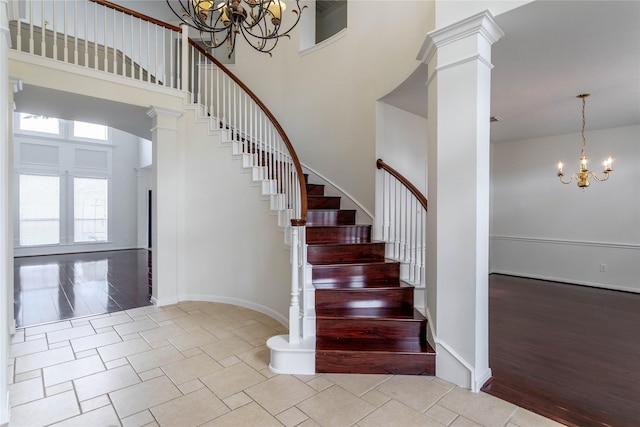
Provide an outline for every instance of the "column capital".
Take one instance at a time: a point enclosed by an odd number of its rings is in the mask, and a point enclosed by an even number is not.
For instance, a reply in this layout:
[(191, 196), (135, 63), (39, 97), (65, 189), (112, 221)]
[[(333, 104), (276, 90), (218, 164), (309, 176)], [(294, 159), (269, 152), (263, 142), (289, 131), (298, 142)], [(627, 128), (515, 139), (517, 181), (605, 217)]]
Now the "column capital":
[(151, 106), (146, 112), (147, 116), (153, 120), (152, 132), (162, 129), (165, 130), (177, 131), (177, 120), (184, 115), (182, 111), (155, 106)]
[(478, 35), (491, 45), (504, 36), (504, 32), (500, 28), (495, 21), (493, 15), (489, 10), (485, 10), (448, 26), (429, 32), (418, 54), (417, 59), (428, 64), (439, 48), (468, 37)]

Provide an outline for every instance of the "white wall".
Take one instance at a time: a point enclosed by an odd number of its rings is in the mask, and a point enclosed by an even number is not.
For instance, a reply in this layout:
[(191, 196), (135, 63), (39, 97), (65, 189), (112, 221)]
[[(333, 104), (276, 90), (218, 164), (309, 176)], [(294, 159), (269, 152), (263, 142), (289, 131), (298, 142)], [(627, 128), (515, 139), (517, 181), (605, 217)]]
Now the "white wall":
[[(377, 118), (376, 157), (381, 159), (409, 180), (423, 195), (427, 195), (427, 119), (408, 112), (382, 102), (377, 102), (378, 114)], [(382, 239), (383, 204), (384, 172), (379, 170), (376, 176), (376, 198), (374, 238)]]
[[(491, 270), (496, 272), (640, 292), (640, 126), (586, 131), (586, 155), (590, 160), (589, 167), (601, 175), (601, 162), (610, 155), (614, 161), (610, 180), (600, 183), (594, 182), (583, 192), (574, 183), (562, 186), (556, 175), (558, 161), (564, 161), (565, 178), (578, 169), (581, 140), (579, 133), (527, 140), (492, 144), (492, 241)], [(605, 265), (606, 271), (601, 271), (601, 264)]]
[(436, 23), (438, 28), (444, 27), (474, 14), (489, 9), (496, 16), (531, 2), (535, 0), (442, 0), (438, 0), (436, 6)]
[[(252, 51), (243, 43), (237, 47), (235, 72), (272, 110), (290, 137), (301, 161), (317, 172), (331, 179), (370, 211), (374, 212), (374, 193), (376, 149), (376, 100), (390, 92), (409, 76), (417, 66), (416, 56), (426, 33), (432, 29), (434, 2), (399, 0), (391, 3), (387, 1), (348, 1), (348, 20), (346, 34), (333, 43), (304, 55), (299, 54), (298, 28), (292, 34), (292, 40), (282, 40), (271, 57)], [(394, 16), (394, 10), (402, 14), (402, 26)]]
[(221, 147), (218, 134), (208, 134), (208, 125), (202, 122), (193, 125), (193, 116), (190, 111), (185, 117), (184, 159), (183, 218), (184, 233), (182, 244), (184, 248), (184, 277), (178, 287), (178, 299), (210, 300), (232, 303), (256, 309), (285, 322), (288, 317), (291, 268), (289, 251), (284, 242), (284, 233), (277, 228), (277, 215), (270, 210), (269, 199), (261, 196), (261, 186), (252, 184), (250, 170), (243, 170), (240, 159), (233, 160), (230, 146)]

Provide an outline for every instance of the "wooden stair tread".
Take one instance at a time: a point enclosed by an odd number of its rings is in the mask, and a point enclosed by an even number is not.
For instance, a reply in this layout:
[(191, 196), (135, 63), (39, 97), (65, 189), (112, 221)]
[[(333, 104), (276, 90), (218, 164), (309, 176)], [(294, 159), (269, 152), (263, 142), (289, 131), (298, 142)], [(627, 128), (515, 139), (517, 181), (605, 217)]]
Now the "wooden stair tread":
[(354, 308), (344, 308), (316, 309), (316, 319), (359, 319), (398, 320), (425, 321), (426, 319), (420, 312), (413, 307), (409, 306), (401, 307), (376, 307)]
[(363, 351), (364, 348), (368, 352), (403, 353), (424, 353), (435, 354), (435, 350), (425, 341), (415, 340), (381, 340), (359, 339), (340, 339), (321, 337), (316, 337), (316, 348), (320, 351)]
[(315, 290), (343, 290), (347, 291), (351, 289), (356, 289), (360, 290), (365, 289), (375, 289), (413, 287), (413, 286), (398, 279), (388, 280), (382, 279), (380, 280), (354, 281), (350, 282), (319, 283), (314, 284)]

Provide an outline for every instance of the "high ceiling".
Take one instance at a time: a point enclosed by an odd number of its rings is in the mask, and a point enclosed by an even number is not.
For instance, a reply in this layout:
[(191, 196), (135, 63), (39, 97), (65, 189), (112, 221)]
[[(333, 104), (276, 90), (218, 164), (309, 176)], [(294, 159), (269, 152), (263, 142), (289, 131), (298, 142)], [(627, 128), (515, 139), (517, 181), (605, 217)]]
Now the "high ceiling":
[[(538, 0), (496, 17), (496, 22), (506, 35), (492, 47), (492, 82), (491, 115), (499, 116), (501, 120), (491, 125), (491, 138), (493, 142), (510, 141), (579, 132), (581, 124), (581, 101), (575, 98), (580, 93), (590, 93), (586, 107), (587, 130), (640, 124), (640, 1), (560, 1)], [(383, 98), (386, 102), (426, 118), (426, 67), (420, 66), (398, 89)]]
[(500, 116), (502, 120), (492, 124), (492, 142), (507, 141), (578, 132), (581, 125), (581, 101), (575, 97), (582, 93), (590, 93), (586, 108), (587, 130), (640, 124), (640, 1), (536, 1), (496, 17), (496, 21), (506, 35), (495, 44), (492, 53), (493, 70), (492, 83), (491, 114)]

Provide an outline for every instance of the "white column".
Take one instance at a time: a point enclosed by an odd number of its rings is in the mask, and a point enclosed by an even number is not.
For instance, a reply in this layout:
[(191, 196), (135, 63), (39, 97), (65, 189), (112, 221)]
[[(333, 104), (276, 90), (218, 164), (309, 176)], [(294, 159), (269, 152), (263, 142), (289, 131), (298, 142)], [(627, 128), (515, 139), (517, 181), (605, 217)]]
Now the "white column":
[(13, 314), (13, 219), (12, 210), (13, 152), (12, 148), (13, 134), (12, 118), (13, 108), (13, 92), (21, 87), (21, 82), (8, 76), (8, 54), (10, 42), (9, 34), (8, 7), (8, 0), (0, 0), (0, 337), (0, 425), (7, 425), (9, 420), (9, 396), (8, 392), (9, 374), (8, 367), (9, 357), (10, 335), (15, 332)]
[(429, 33), (418, 58), (428, 65), (428, 142), (428, 188), (429, 210), (427, 217), (427, 303), (429, 315), (434, 327), (437, 356), (437, 376), (477, 392), (491, 374), (488, 364), (488, 265), (489, 243), (489, 190), (490, 147), (489, 134), (491, 66), (491, 45), (504, 35), (494, 22), (491, 12), (486, 11), (441, 29)]
[(158, 306), (176, 303), (178, 299), (178, 286), (180, 270), (179, 255), (180, 236), (179, 229), (179, 206), (181, 202), (179, 184), (181, 177), (179, 155), (179, 120), (182, 115), (181, 111), (171, 110), (153, 106), (146, 114), (152, 118), (152, 228), (152, 281), (153, 285), (152, 300)]

